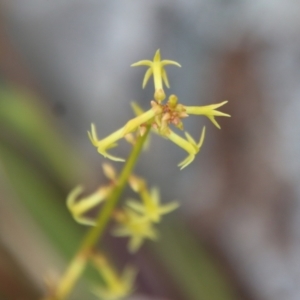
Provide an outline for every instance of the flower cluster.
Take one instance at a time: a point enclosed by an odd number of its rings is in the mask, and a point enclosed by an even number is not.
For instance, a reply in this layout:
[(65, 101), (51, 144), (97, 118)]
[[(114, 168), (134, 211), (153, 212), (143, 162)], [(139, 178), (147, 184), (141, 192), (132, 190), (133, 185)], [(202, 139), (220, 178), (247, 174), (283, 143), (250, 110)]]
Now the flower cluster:
[(168, 139), (186, 151), (189, 155), (177, 165), (182, 169), (189, 165), (194, 159), (196, 154), (198, 153), (203, 143), (205, 135), (205, 126), (202, 130), (200, 138), (198, 142), (187, 132), (185, 132), (185, 137), (181, 137), (170, 128), (170, 124), (183, 131), (184, 128), (182, 120), (190, 115), (201, 115), (206, 116), (218, 129), (220, 127), (215, 118), (216, 116), (231, 117), (227, 114), (216, 110), (228, 102), (226, 101), (216, 104), (204, 106), (187, 106), (179, 103), (176, 95), (169, 95), (167, 103), (163, 103), (166, 97), (163, 87), (163, 83), (169, 88), (169, 84), (167, 74), (165, 70), (165, 66), (170, 64), (180, 67), (178, 63), (173, 61), (160, 59), (160, 51), (157, 49), (153, 61), (145, 60), (139, 61), (131, 66), (148, 66), (149, 68), (146, 73), (143, 82), (143, 88), (145, 86), (152, 74), (153, 75), (155, 91), (154, 94), (154, 100), (150, 101), (151, 108), (145, 112), (140, 109), (137, 104), (134, 104), (134, 110), (137, 116), (130, 120), (122, 127), (105, 138), (100, 140), (97, 135), (96, 129), (93, 123), (91, 127), (91, 131), (87, 133), (92, 143), (103, 156), (115, 161), (124, 161), (124, 159), (111, 155), (107, 151), (111, 148), (117, 146), (117, 141), (123, 138), (127, 139), (129, 133), (136, 132), (141, 135), (144, 134), (147, 125), (151, 125), (153, 131)]
[[(113, 216), (117, 224), (113, 231), (113, 235), (123, 237), (129, 237), (128, 251), (132, 253), (138, 250), (146, 239), (156, 240), (158, 236), (157, 232), (154, 227), (154, 223), (160, 222), (162, 215), (166, 214), (176, 209), (180, 205), (176, 202), (172, 202), (167, 204), (161, 204), (159, 192), (158, 188), (153, 188), (149, 191), (145, 180), (135, 175), (130, 175), (128, 182), (133, 191), (139, 195), (141, 201), (131, 199), (127, 200), (123, 209), (115, 209)], [(115, 171), (112, 166), (106, 163), (103, 166), (104, 175), (111, 181), (108, 184), (101, 186), (93, 193), (85, 197), (77, 199), (84, 189), (80, 186), (74, 188), (70, 193), (67, 199), (67, 206), (73, 217), (80, 224), (93, 226), (97, 224), (92, 217), (85, 216), (86, 213), (106, 200), (114, 188), (117, 183), (117, 176)]]
[[(134, 253), (140, 248), (146, 239), (155, 240), (159, 237), (155, 227), (161, 220), (164, 215), (176, 209), (180, 205), (175, 201), (165, 204), (161, 204), (159, 190), (155, 187), (149, 189), (146, 182), (143, 178), (132, 174), (133, 165), (129, 166), (131, 161), (130, 157), (121, 174), (119, 176), (110, 164), (103, 164), (103, 172), (110, 182), (101, 186), (94, 192), (81, 198), (84, 189), (81, 185), (71, 191), (67, 199), (67, 206), (73, 217), (77, 222), (84, 225), (93, 226), (96, 231), (100, 228), (101, 220), (112, 218), (116, 223), (111, 233), (117, 237), (129, 237), (128, 248), (129, 252)], [(221, 128), (214, 117), (218, 116), (229, 117), (228, 114), (216, 110), (228, 102), (226, 101), (216, 104), (204, 106), (189, 106), (179, 103), (177, 96), (172, 94), (164, 101), (167, 97), (163, 86), (170, 87), (165, 67), (169, 65), (181, 66), (177, 62), (169, 60), (162, 60), (158, 49), (152, 61), (146, 60), (139, 61), (131, 66), (148, 66), (143, 82), (143, 89), (152, 75), (154, 80), (154, 99), (150, 101), (151, 107), (145, 112), (135, 103), (131, 103), (135, 117), (128, 121), (124, 126), (103, 139), (98, 138), (95, 125), (91, 124), (91, 130), (88, 135), (92, 143), (103, 156), (115, 161), (125, 161), (111, 154), (107, 151), (116, 146), (118, 141), (123, 138), (140, 150), (147, 136), (145, 134), (151, 128), (153, 132), (171, 141), (186, 151), (189, 155), (177, 165), (182, 169), (192, 162), (202, 146), (205, 136), (205, 127), (203, 127), (200, 137), (197, 141), (187, 132), (182, 136), (174, 132), (173, 127), (184, 130), (183, 119), (191, 115), (205, 115), (217, 128)], [(94, 266), (100, 273), (104, 284), (93, 289), (94, 294), (103, 300), (120, 300), (128, 296), (133, 290), (133, 282), (137, 272), (130, 267), (126, 267), (122, 275), (118, 274), (104, 255), (93, 251), (93, 246), (89, 244), (87, 248), (83, 247), (83, 252), (75, 258), (74, 262), (62, 283), (60, 291), (68, 291), (74, 280), (82, 272), (87, 261), (90, 260)], [(139, 200), (128, 198), (123, 207), (115, 208), (119, 195), (127, 182), (131, 188), (138, 196)], [(97, 220), (89, 215), (90, 211), (105, 202), (106, 203)], [(94, 246), (98, 235), (94, 235)], [(132, 151), (133, 157), (137, 152)], [(138, 141), (133, 134), (139, 137)]]
[[(125, 206), (114, 210), (113, 215), (116, 225), (112, 233), (115, 236), (129, 238), (128, 249), (130, 253), (136, 252), (142, 245), (145, 239), (157, 240), (158, 234), (153, 224), (160, 222), (162, 216), (176, 209), (180, 205), (176, 202), (172, 202), (167, 204), (161, 204), (159, 192), (157, 188), (148, 189), (147, 185), (145, 180), (135, 175), (130, 175), (128, 182), (133, 191), (139, 195), (140, 201), (130, 199), (125, 202)], [(99, 272), (104, 282), (105, 283), (93, 288), (93, 293), (101, 299), (108, 300), (120, 300), (129, 295), (133, 290), (133, 285), (136, 272), (132, 267), (125, 268), (124, 273), (120, 276), (108, 261), (103, 254), (88, 253), (94, 266)], [(72, 190), (67, 198), (67, 206), (75, 220), (79, 223), (85, 225), (95, 226), (96, 222), (94, 218), (85, 216), (89, 211), (108, 199), (110, 195), (118, 184), (118, 177), (112, 166), (106, 163), (103, 166), (104, 175), (109, 179), (109, 183), (101, 186), (93, 193), (82, 198), (77, 198), (83, 193), (83, 186), (78, 186)], [(80, 263), (76, 268), (81, 270), (82, 264)]]
[(117, 236), (129, 236), (130, 238), (128, 248), (131, 253), (136, 252), (140, 247), (145, 239), (157, 240), (158, 235), (153, 225), (161, 221), (161, 216), (174, 210), (180, 205), (176, 202), (172, 202), (164, 205), (160, 204), (160, 197), (158, 188), (153, 188), (149, 191), (145, 180), (132, 174), (129, 179), (129, 184), (134, 191), (138, 193), (141, 201), (133, 200), (130, 199), (126, 201), (126, 208), (115, 213), (115, 220), (119, 223), (112, 233)]

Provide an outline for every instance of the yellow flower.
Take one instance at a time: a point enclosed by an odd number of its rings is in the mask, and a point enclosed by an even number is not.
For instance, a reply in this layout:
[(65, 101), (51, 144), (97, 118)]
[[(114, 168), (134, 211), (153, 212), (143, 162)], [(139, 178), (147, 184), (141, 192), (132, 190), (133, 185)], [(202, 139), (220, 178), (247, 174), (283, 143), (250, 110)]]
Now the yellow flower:
[(161, 113), (162, 109), (155, 101), (151, 101), (152, 108), (138, 116), (130, 120), (121, 128), (111, 134), (105, 138), (99, 141), (97, 134), (95, 125), (91, 123), (91, 132), (88, 131), (88, 135), (92, 143), (97, 149), (98, 152), (104, 156), (114, 161), (125, 161), (124, 159), (112, 155), (107, 152), (107, 150), (117, 146), (116, 142), (120, 139), (125, 137), (126, 135), (139, 128), (139, 126), (147, 122), (152, 119), (157, 115)]
[(92, 289), (93, 293), (97, 296), (102, 300), (120, 300), (125, 298), (129, 296), (133, 292), (134, 288), (134, 282), (136, 275), (137, 271), (133, 268), (129, 266), (124, 269), (123, 273), (120, 277), (111, 265), (110, 266), (108, 261), (103, 256), (98, 254), (93, 257), (92, 260), (95, 266), (101, 275), (106, 286), (98, 286)]
[[(155, 107), (156, 113), (154, 119), (150, 119), (153, 128), (156, 133), (170, 140), (180, 147), (187, 151), (189, 155), (185, 160), (178, 165), (182, 169), (188, 165), (194, 160), (195, 156), (199, 151), (203, 143), (205, 135), (205, 128), (203, 128), (199, 143), (197, 143), (186, 131), (185, 134), (187, 140), (181, 137), (169, 129), (169, 124), (172, 124), (181, 129), (184, 127), (181, 121), (182, 118), (185, 118), (189, 115), (185, 112), (185, 108), (182, 104), (178, 104), (178, 99), (176, 95), (171, 95), (168, 102), (164, 105), (151, 101), (157, 104), (152, 104), (153, 108)], [(135, 114), (141, 115), (145, 114), (141, 108), (134, 102), (132, 105)], [(127, 124), (131, 122), (136, 119), (133, 119), (127, 123)], [(125, 129), (128, 126), (126, 124)]]
[(115, 218), (119, 225), (112, 231), (113, 235), (121, 237), (130, 237), (128, 248), (129, 252), (133, 253), (137, 251), (141, 246), (143, 242), (146, 238), (153, 240), (157, 239), (157, 233), (154, 228), (150, 220), (132, 210), (126, 207), (123, 212), (119, 212), (115, 214)]
[(127, 206), (137, 212), (146, 217), (151, 221), (156, 223), (161, 220), (161, 216), (170, 212), (174, 210), (180, 206), (176, 201), (163, 205), (160, 204), (160, 196), (158, 188), (152, 188), (150, 192), (148, 190), (145, 181), (137, 176), (131, 175), (129, 179), (129, 183), (133, 190), (139, 194), (143, 203), (133, 200), (129, 200), (126, 202)]
[(101, 140), (99, 140), (97, 135), (96, 128), (94, 124), (91, 124), (91, 132), (88, 131), (88, 135), (92, 143), (97, 149), (97, 151), (105, 157), (106, 157), (114, 161), (125, 161), (125, 159), (113, 156), (108, 153), (107, 152), (108, 149), (112, 148), (117, 146), (117, 145), (116, 141), (124, 137), (124, 129), (122, 128), (109, 135), (109, 136)]
[(183, 160), (183, 161), (178, 164), (181, 170), (187, 166), (194, 160), (195, 156), (199, 151), (203, 144), (205, 136), (205, 127), (204, 127), (201, 134), (200, 139), (198, 143), (186, 132), (185, 133), (187, 140), (184, 139), (175, 133), (171, 131), (168, 133), (167, 138), (174, 142), (176, 144), (180, 147), (187, 151), (190, 155)]
[(215, 115), (216, 116), (230, 117), (230, 115), (219, 111), (217, 110), (216, 109), (226, 104), (229, 101), (225, 101), (220, 103), (204, 106), (184, 106), (185, 110), (187, 114), (204, 115), (209, 118), (212, 123), (219, 129), (220, 129), (220, 126), (215, 119)]
[(83, 216), (84, 213), (93, 208), (100, 203), (105, 200), (109, 193), (111, 192), (112, 188), (111, 186), (105, 186), (101, 187), (95, 192), (83, 198), (78, 200), (78, 196), (83, 192), (83, 186), (78, 186), (72, 190), (69, 194), (67, 198), (67, 206), (73, 217), (78, 223), (85, 225), (94, 226), (95, 222), (93, 219)]
[(185, 131), (185, 138), (178, 135), (169, 128), (172, 125), (183, 131), (183, 119), (187, 117), (191, 114), (198, 115), (205, 115), (218, 129), (220, 127), (215, 118), (216, 116), (230, 117), (230, 115), (216, 110), (228, 102), (226, 101), (216, 104), (204, 106), (186, 106), (178, 102), (177, 95), (170, 95), (166, 104), (162, 103), (166, 96), (163, 87), (163, 83), (169, 88), (169, 84), (165, 67), (166, 65), (170, 64), (182, 67), (177, 62), (169, 60), (161, 60), (160, 51), (157, 50), (152, 61), (148, 60), (142, 60), (131, 65), (133, 66), (148, 66), (149, 68), (146, 72), (143, 82), (143, 89), (153, 74), (155, 90), (154, 97), (156, 101), (152, 100), (150, 109), (144, 112), (137, 104), (131, 104), (136, 117), (128, 121), (125, 125), (102, 140), (98, 139), (95, 126), (92, 124), (91, 132), (88, 132), (90, 140), (97, 149), (99, 153), (106, 157), (116, 161), (124, 161), (124, 159), (110, 155), (107, 150), (116, 146), (118, 140), (124, 138), (133, 145), (136, 141), (131, 133), (137, 130), (142, 137), (149, 125), (158, 134), (174, 143), (188, 152), (188, 155), (178, 166), (182, 169), (189, 165), (194, 159), (196, 154), (198, 153), (203, 143), (205, 135), (205, 128), (203, 128), (200, 139), (198, 143)]
[(151, 75), (153, 75), (155, 91), (154, 95), (154, 99), (159, 102), (163, 101), (166, 98), (165, 93), (163, 89), (163, 82), (169, 89), (169, 82), (167, 76), (167, 74), (164, 68), (167, 65), (172, 64), (170, 65), (175, 65), (179, 67), (181, 67), (182, 66), (178, 63), (174, 61), (169, 60), (165, 60), (161, 61), (160, 52), (159, 48), (155, 54), (153, 60), (154, 61), (146, 60), (142, 60), (131, 65), (131, 66), (135, 67), (136, 66), (142, 66), (144, 65), (149, 67), (145, 74), (143, 82), (143, 88), (145, 87)]
[(80, 199), (77, 198), (81, 195), (83, 191), (83, 187), (79, 186), (75, 187), (69, 194), (66, 202), (67, 206), (73, 217), (78, 223), (85, 225), (93, 226), (97, 223), (91, 218), (83, 216), (86, 212), (93, 208), (102, 202), (106, 199), (113, 189), (117, 181), (117, 177), (114, 169), (110, 164), (104, 163), (102, 166), (104, 174), (107, 178), (111, 180), (111, 181), (108, 185), (99, 187), (95, 192), (91, 194)]

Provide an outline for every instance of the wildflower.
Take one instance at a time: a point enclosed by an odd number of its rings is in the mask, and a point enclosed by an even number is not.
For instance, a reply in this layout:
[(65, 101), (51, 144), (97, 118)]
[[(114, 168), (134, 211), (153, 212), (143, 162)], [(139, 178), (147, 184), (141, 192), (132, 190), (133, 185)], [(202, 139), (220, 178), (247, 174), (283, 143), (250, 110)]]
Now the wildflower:
[(119, 300), (123, 299), (128, 296), (133, 292), (134, 288), (133, 286), (137, 271), (133, 268), (129, 266), (125, 268), (121, 276), (119, 276), (112, 266), (108, 262), (103, 255), (97, 254), (92, 257), (92, 261), (94, 265), (97, 269), (101, 275), (106, 286), (98, 286), (93, 289), (93, 293), (102, 300)]
[(167, 74), (164, 68), (168, 63), (181, 67), (177, 62), (166, 60), (161, 61), (159, 49), (157, 50), (152, 61), (148, 60), (143, 60), (133, 64), (132, 66), (139, 66), (144, 65), (149, 66), (144, 78), (143, 85), (144, 88), (151, 75), (153, 75), (155, 88), (154, 100), (150, 101), (151, 108), (145, 112), (136, 104), (131, 104), (136, 116), (127, 122), (123, 127), (101, 140), (98, 139), (94, 123), (90, 132), (88, 132), (90, 139), (101, 155), (116, 161), (124, 161), (124, 159), (110, 155), (107, 150), (116, 146), (119, 139), (124, 138), (131, 144), (135, 143), (133, 136), (129, 134), (136, 131), (142, 136), (146, 131), (147, 126), (151, 126), (154, 131), (161, 136), (171, 141), (186, 151), (189, 155), (177, 165), (182, 169), (189, 165), (194, 159), (196, 154), (200, 151), (205, 137), (205, 128), (203, 128), (198, 144), (189, 133), (185, 132), (185, 138), (172, 131), (170, 127), (172, 125), (181, 130), (185, 129), (182, 120), (192, 114), (197, 115), (203, 115), (209, 118), (212, 123), (218, 128), (220, 127), (215, 118), (216, 116), (229, 117), (231, 116), (216, 109), (227, 103), (226, 101), (216, 104), (204, 106), (186, 106), (178, 102), (177, 95), (170, 95), (166, 104), (161, 103), (165, 98), (165, 94), (163, 90), (163, 83), (169, 88), (169, 83), (167, 78)]
[(153, 226), (149, 219), (142, 216), (129, 208), (125, 208), (122, 212), (120, 211), (115, 213), (114, 217), (118, 223), (118, 225), (113, 231), (113, 235), (121, 237), (130, 237), (128, 248), (129, 252), (133, 253), (137, 251), (141, 246), (144, 240), (148, 238), (148, 239), (155, 240), (157, 237), (157, 233), (153, 227)]
[(88, 131), (88, 135), (92, 143), (97, 149), (99, 153), (108, 158), (115, 161), (124, 161), (124, 159), (108, 154), (107, 150), (117, 146), (117, 141), (122, 138), (123, 138), (130, 133), (136, 130), (139, 126), (155, 117), (157, 115), (161, 113), (161, 107), (154, 101), (151, 102), (152, 108), (140, 115), (132, 119), (125, 124), (125, 126), (119, 129), (111, 134), (107, 137), (99, 141), (97, 134), (95, 125), (91, 123), (91, 132)]
[(176, 201), (163, 205), (160, 204), (160, 196), (158, 188), (152, 188), (150, 192), (148, 190), (145, 181), (137, 176), (131, 175), (129, 179), (129, 183), (133, 190), (139, 194), (143, 202), (144, 203), (140, 203), (134, 200), (130, 200), (125, 204), (129, 207), (136, 212), (141, 214), (146, 217), (151, 221), (156, 223), (160, 221), (162, 215), (166, 214), (174, 210), (180, 206)]
[(122, 158), (116, 157), (111, 155), (107, 153), (107, 150), (111, 148), (116, 147), (117, 145), (116, 141), (124, 137), (123, 131), (123, 127), (110, 135), (104, 139), (100, 141), (98, 138), (95, 125), (91, 123), (91, 132), (88, 131), (88, 135), (92, 143), (97, 149), (99, 153), (108, 158), (114, 161), (126, 161)]
[(131, 66), (135, 67), (136, 66), (142, 66), (144, 65), (149, 67), (145, 74), (142, 86), (144, 88), (146, 85), (151, 75), (153, 75), (155, 91), (154, 95), (154, 99), (159, 102), (163, 101), (166, 97), (165, 93), (163, 89), (163, 82), (169, 89), (169, 83), (166, 71), (165, 71), (164, 67), (169, 64), (174, 65), (180, 67), (182, 66), (178, 63), (174, 61), (169, 60), (165, 60), (161, 61), (160, 52), (159, 48), (154, 55), (153, 61), (147, 60), (142, 60), (131, 65)]
[(230, 117), (230, 115), (219, 111), (217, 110), (216, 109), (226, 104), (229, 101), (226, 101), (216, 104), (204, 106), (184, 106), (185, 110), (187, 114), (204, 115), (208, 117), (213, 124), (219, 129), (220, 129), (220, 126), (215, 119), (215, 115), (216, 116)]
[(198, 143), (186, 132), (185, 133), (187, 140), (184, 139), (175, 133), (171, 131), (169, 133), (167, 137), (176, 144), (180, 147), (187, 151), (189, 155), (183, 161), (178, 164), (181, 170), (187, 166), (194, 160), (195, 156), (199, 151), (203, 144), (205, 136), (205, 127), (204, 127), (201, 134), (200, 139)]
[(95, 192), (77, 201), (78, 196), (83, 192), (83, 186), (78, 186), (72, 190), (69, 194), (67, 198), (67, 206), (73, 217), (79, 224), (94, 226), (95, 222), (93, 219), (83, 216), (83, 214), (103, 201), (104, 201), (107, 196), (111, 190), (111, 187), (106, 187), (108, 186), (101, 187)]
[[(164, 137), (170, 140), (189, 153), (189, 156), (182, 162), (179, 165), (182, 169), (188, 165), (194, 160), (195, 156), (199, 151), (203, 143), (205, 135), (205, 127), (203, 130), (200, 139), (199, 143), (196, 143), (194, 139), (186, 132), (185, 134), (188, 139), (186, 140), (175, 133), (169, 128), (170, 123), (180, 129), (183, 129), (183, 125), (181, 119), (187, 117), (188, 115), (185, 111), (185, 107), (181, 104), (178, 103), (178, 99), (176, 95), (171, 95), (166, 105), (160, 104), (156, 104), (160, 107), (154, 106), (157, 112), (151, 124), (155, 132)], [(144, 113), (142, 109), (134, 102), (132, 105), (135, 114), (143, 115)], [(134, 126), (132, 124), (131, 130)], [(129, 121), (128, 123), (133, 121)]]
[(112, 181), (107, 185), (99, 187), (95, 192), (83, 198), (78, 199), (79, 195), (81, 195), (83, 191), (83, 187), (79, 186), (75, 187), (69, 194), (67, 198), (67, 206), (73, 217), (78, 223), (85, 225), (94, 226), (96, 222), (91, 218), (83, 216), (86, 212), (93, 208), (105, 200), (111, 192), (114, 187), (116, 183), (116, 175), (115, 171), (112, 166), (106, 163), (102, 165), (105, 176)]

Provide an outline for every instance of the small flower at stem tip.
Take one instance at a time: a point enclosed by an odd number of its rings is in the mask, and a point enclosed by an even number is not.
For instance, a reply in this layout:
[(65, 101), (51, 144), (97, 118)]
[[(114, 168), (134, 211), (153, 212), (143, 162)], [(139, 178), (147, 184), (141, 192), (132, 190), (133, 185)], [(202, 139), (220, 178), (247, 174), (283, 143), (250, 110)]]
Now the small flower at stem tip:
[(143, 84), (143, 88), (145, 87), (151, 75), (153, 75), (155, 91), (154, 95), (154, 99), (159, 102), (163, 101), (166, 97), (165, 93), (163, 89), (163, 82), (168, 88), (170, 87), (168, 79), (167, 74), (164, 68), (167, 65), (174, 65), (180, 67), (182, 66), (178, 63), (174, 61), (168, 60), (162, 60), (161, 62), (160, 50), (158, 49), (155, 54), (153, 60), (154, 61), (146, 60), (142, 60), (131, 65), (131, 66), (135, 67), (136, 66), (148, 66), (149, 68), (146, 72), (144, 77)]

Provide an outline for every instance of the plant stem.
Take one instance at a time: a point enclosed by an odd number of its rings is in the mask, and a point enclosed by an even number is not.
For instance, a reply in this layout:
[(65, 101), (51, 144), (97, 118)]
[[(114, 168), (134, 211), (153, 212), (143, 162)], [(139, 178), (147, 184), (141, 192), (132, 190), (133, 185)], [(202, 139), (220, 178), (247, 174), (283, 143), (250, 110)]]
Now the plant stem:
[(110, 219), (113, 211), (123, 191), (129, 177), (134, 167), (141, 152), (144, 143), (148, 135), (150, 128), (148, 125), (147, 130), (143, 136), (138, 138), (129, 156), (120, 175), (115, 188), (107, 199), (96, 220), (96, 226), (92, 227), (87, 233), (77, 253), (69, 265), (65, 273), (61, 279), (55, 293), (54, 297), (47, 298), (47, 300), (63, 300), (69, 295), (80, 276), (84, 270), (90, 253), (91, 253), (97, 241), (99, 242)]

